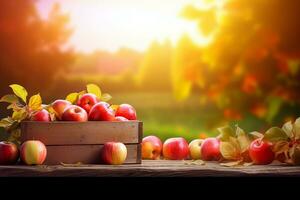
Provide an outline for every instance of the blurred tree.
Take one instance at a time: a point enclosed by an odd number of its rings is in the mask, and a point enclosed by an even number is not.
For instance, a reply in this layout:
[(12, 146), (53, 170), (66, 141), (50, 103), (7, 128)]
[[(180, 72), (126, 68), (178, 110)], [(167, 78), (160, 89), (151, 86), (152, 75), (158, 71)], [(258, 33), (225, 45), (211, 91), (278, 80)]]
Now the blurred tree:
[(171, 42), (168, 40), (161, 44), (155, 41), (151, 44), (145, 53), (141, 62), (138, 74), (137, 73), (137, 78), (139, 86), (144, 89), (149, 91), (150, 90), (156, 91), (157, 90), (161, 91), (164, 90), (171, 90), (171, 63), (172, 47)]
[(30, 91), (45, 91), (51, 86), (53, 78), (59, 73), (68, 68), (73, 60), (73, 52), (66, 44), (71, 32), (68, 26), (69, 16), (61, 14), (59, 5), (55, 4), (49, 14), (48, 19), (42, 19), (40, 16), (35, 4), (38, 1), (32, 0), (21, 1), (17, 0), (0, 0), (0, 81), (1, 89), (0, 94), (2, 95), (8, 91), (4, 90), (12, 83), (17, 83), (22, 85)]
[[(225, 0), (223, 1), (211, 0), (209, 6), (205, 8), (200, 8), (193, 6), (188, 6), (183, 10), (182, 15), (188, 19), (193, 20), (199, 24), (200, 31), (207, 35), (214, 36), (212, 42), (206, 46), (201, 48), (201, 52), (180, 64), (181, 68), (186, 68), (193, 60), (197, 63), (203, 64), (196, 64), (192, 67), (194, 71), (201, 71), (202, 76), (192, 80), (188, 76), (183, 79), (179, 86), (177, 81), (175, 87), (179, 88), (178, 93), (186, 91), (186, 84), (199, 85), (199, 79), (203, 83), (201, 87), (201, 95), (217, 105), (224, 111), (224, 116), (230, 119), (240, 119), (248, 112), (271, 123), (278, 112), (287, 105), (294, 106), (299, 106), (300, 102), (300, 36), (300, 14), (299, 10), (300, 6), (300, 1), (296, 0), (288, 0), (284, 1), (280, 0)], [(188, 54), (183, 50), (175, 56), (183, 56)], [(298, 110), (294, 110), (294, 114), (300, 114)], [(183, 74), (185, 70), (181, 70)]]

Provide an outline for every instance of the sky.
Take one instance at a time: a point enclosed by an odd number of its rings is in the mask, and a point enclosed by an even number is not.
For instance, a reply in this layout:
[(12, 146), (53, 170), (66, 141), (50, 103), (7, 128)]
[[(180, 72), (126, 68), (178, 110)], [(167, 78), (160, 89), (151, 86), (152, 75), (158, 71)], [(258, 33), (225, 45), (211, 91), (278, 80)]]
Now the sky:
[(162, 41), (168, 39), (175, 43), (183, 33), (189, 34), (197, 44), (205, 44), (208, 40), (198, 32), (197, 24), (184, 19), (179, 16), (180, 11), (185, 5), (190, 4), (201, 3), (201, 0), (71, 0), (40, 0), (37, 5), (42, 17), (47, 19), (47, 14), (51, 8), (52, 4), (56, 2), (60, 2), (62, 11), (69, 14), (71, 18), (70, 25), (74, 31), (69, 43), (77, 50), (87, 53), (93, 52), (98, 49), (102, 49), (113, 52), (123, 47), (128, 47), (136, 50), (143, 51), (147, 48), (152, 41)]

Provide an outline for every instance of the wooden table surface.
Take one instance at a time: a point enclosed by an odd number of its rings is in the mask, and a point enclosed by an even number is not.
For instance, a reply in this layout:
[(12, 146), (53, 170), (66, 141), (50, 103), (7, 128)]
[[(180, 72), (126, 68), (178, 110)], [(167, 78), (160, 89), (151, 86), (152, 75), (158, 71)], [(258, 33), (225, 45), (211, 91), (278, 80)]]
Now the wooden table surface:
[(255, 165), (244, 167), (229, 167), (221, 166), (217, 163), (213, 162), (207, 162), (203, 165), (197, 164), (191, 164), (191, 161), (173, 161), (161, 160), (153, 161), (143, 160), (142, 164), (133, 164), (117, 166), (99, 165), (83, 165), (77, 166), (69, 165), (65, 166), (61, 165), (49, 166), (41, 165), (43, 166), (25, 166), (21, 165), (7, 166), (0, 166), (0, 177), (30, 177), (34, 176), (73, 177), (128, 177), (199, 177), (222, 176), (230, 177), (241, 176), (300, 176), (300, 166), (288, 166), (280, 164), (274, 164), (263, 166), (255, 166)]

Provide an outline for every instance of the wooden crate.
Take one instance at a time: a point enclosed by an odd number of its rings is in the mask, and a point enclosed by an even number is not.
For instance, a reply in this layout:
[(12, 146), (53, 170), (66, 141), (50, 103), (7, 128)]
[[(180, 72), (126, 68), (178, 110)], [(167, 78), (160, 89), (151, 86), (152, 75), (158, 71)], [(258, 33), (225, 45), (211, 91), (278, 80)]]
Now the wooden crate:
[(100, 121), (78, 122), (64, 122), (60, 121), (54, 122), (41, 122), (25, 121), (21, 123), (21, 142), (28, 140), (39, 140), (45, 144), (47, 148), (47, 156), (45, 164), (50, 165), (60, 164), (61, 162), (70, 164), (73, 163), (81, 162), (85, 164), (101, 164), (100, 155), (101, 149), (104, 143), (113, 141), (117, 142), (121, 142), (125, 144), (127, 148), (127, 157), (125, 164), (141, 163), (141, 142), (143, 134), (143, 123), (139, 121), (117, 122)]

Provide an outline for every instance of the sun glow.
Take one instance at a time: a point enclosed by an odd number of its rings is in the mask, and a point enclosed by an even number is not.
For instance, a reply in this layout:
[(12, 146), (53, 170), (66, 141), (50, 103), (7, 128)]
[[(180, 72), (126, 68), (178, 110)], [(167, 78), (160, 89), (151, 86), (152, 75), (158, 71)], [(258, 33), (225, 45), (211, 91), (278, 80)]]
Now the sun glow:
[(68, 0), (53, 1), (41, 0), (38, 5), (42, 15), (46, 17), (53, 3), (56, 2), (60, 3), (62, 10), (70, 15), (71, 19), (71, 26), (74, 30), (70, 42), (77, 50), (85, 52), (91, 52), (97, 49), (104, 49), (110, 51), (115, 51), (122, 47), (127, 47), (142, 51), (146, 49), (152, 41), (163, 41), (167, 39), (174, 43), (184, 34), (188, 34), (198, 45), (206, 45), (211, 39), (211, 37), (205, 37), (200, 34), (196, 23), (183, 19), (180, 15), (181, 9), (186, 5), (190, 4), (205, 7), (207, 0), (142, 0), (92, 0), (88, 1), (80, 0), (66, 1)]

